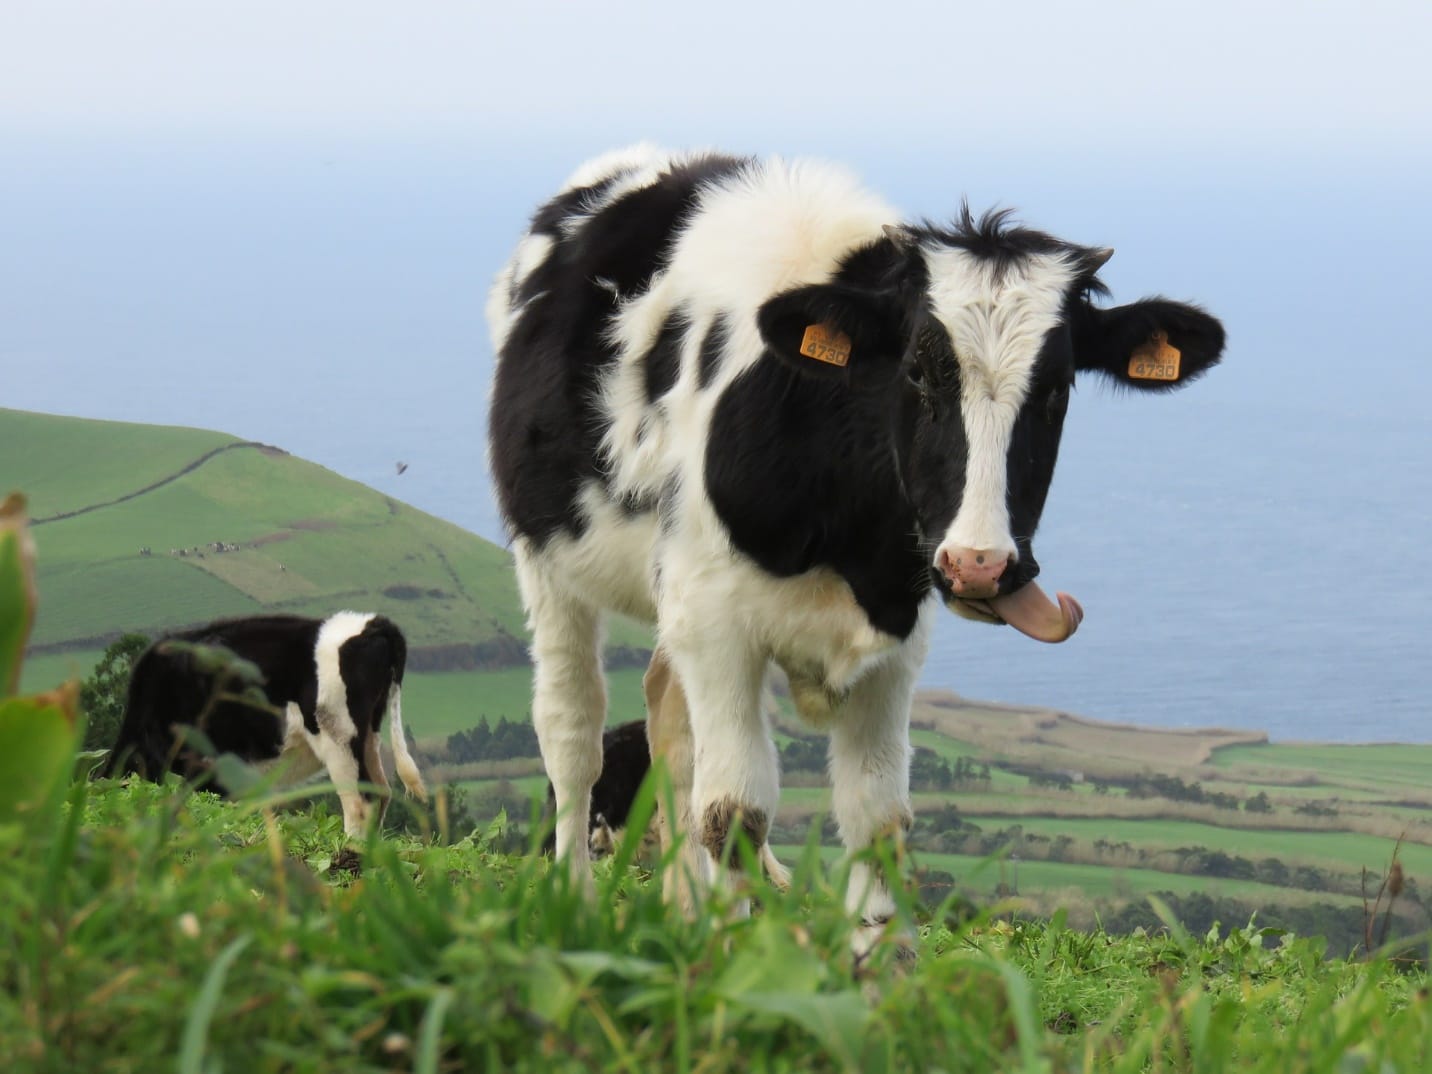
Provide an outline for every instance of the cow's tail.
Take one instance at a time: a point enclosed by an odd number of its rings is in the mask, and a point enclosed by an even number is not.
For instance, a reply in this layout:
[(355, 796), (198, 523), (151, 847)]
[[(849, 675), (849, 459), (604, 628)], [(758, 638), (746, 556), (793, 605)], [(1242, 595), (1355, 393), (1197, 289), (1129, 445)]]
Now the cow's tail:
[(426, 803), (428, 796), (428, 791), (417, 765), (408, 748), (401, 713), (401, 684), (395, 680), (390, 687), (388, 703), (388, 712), (390, 723), (390, 741), (397, 773), (409, 794)]

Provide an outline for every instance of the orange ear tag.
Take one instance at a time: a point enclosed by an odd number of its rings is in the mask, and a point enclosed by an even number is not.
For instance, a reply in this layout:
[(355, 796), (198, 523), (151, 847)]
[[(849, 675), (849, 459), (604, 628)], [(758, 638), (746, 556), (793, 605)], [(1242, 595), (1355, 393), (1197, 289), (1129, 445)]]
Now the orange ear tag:
[(799, 351), (803, 355), (833, 365), (843, 367), (848, 364), (851, 350), (851, 341), (848, 336), (833, 327), (823, 324), (813, 324), (806, 327)]
[(1175, 381), (1179, 378), (1181, 351), (1167, 342), (1166, 332), (1157, 329), (1146, 343), (1132, 351), (1127, 374), (1132, 378), (1165, 381)]

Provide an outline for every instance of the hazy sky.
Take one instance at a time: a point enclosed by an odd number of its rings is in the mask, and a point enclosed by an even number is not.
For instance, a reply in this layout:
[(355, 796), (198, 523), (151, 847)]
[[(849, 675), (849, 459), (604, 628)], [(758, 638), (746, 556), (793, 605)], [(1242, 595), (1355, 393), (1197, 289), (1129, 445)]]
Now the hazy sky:
[(858, 130), (866, 140), (1053, 139), (1072, 144), (1264, 153), (1332, 143), (1426, 154), (1432, 96), (1432, 6), (1422, 0), (1315, 3), (1200, 0), (1189, 2), (1006, 3), (734, 0), (704, 4), (649, 2), (558, 3), (546, 0), (405, 3), (181, 0), (169, 3), (7, 0), (0, 4), (0, 125), (10, 129), (170, 133), (277, 131), (363, 137), (469, 138), (478, 133), (506, 132), (534, 139), (577, 132), (599, 138), (649, 135), (686, 142), (779, 132), (788, 142)]

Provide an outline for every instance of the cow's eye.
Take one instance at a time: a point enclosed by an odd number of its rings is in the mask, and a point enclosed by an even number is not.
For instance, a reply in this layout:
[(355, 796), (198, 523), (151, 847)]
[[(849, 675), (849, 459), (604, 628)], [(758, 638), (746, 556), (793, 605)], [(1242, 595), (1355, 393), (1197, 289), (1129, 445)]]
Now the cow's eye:
[(1063, 415), (1067, 407), (1070, 387), (1066, 384), (1061, 384), (1052, 389), (1047, 396), (1046, 405), (1046, 419), (1051, 423)]

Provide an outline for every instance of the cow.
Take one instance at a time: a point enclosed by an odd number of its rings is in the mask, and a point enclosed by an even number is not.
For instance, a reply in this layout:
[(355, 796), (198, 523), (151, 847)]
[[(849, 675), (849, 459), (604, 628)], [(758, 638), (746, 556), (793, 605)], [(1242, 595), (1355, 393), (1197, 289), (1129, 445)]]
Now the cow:
[[(366, 832), (373, 794), (358, 792), (359, 782), (379, 787), (379, 824), (386, 809), (389, 785), (379, 750), (379, 733), (385, 712), (390, 715), (390, 741), (399, 778), (412, 796), (426, 801), (426, 787), (406, 743), (401, 717), (401, 687), (406, 661), (406, 641), (398, 626), (382, 615), (342, 611), (323, 619), (278, 615), (230, 619), (170, 635), (146, 649), (133, 667), (123, 722), (104, 773), (111, 776), (132, 772), (158, 782), (168, 770), (188, 778), (198, 777), (208, 789), (226, 793), (206, 761), (177, 739), (174, 725), (196, 725), (219, 753), (230, 753), (263, 767), (281, 763), (286, 779), (303, 780), (325, 767), (340, 796), (346, 834), (357, 839)], [(230, 674), (199, 658), (190, 646), (215, 646), (257, 666), (267, 708), (234, 694)]]
[(802, 720), (829, 733), (833, 815), (853, 861), (846, 898), (859, 945), (877, 940), (895, 909), (886, 879), (860, 851), (911, 826), (909, 713), (937, 602), (966, 619), (1009, 626), (1045, 643), (1068, 639), (1084, 614), (1074, 597), (1044, 594), (1032, 543), (1052, 478), (1071, 386), (1088, 373), (1135, 391), (1181, 389), (1220, 361), (1223, 326), (1199, 307), (1158, 297), (1107, 308), (1098, 272), (1114, 251), (1071, 243), (1014, 222), (1006, 210), (974, 217), (966, 204), (950, 224), (905, 221), (843, 168), (822, 162), (674, 152), (642, 144), (585, 163), (536, 214), (491, 289), (487, 309), (496, 364), (489, 414), (489, 458), (533, 635), (534, 722), (557, 804), (556, 855), (586, 877), (588, 800), (601, 769), (605, 695), (600, 659), (601, 623), (613, 611), (653, 623), (682, 700), (674, 726), (651, 729), (653, 752), (671, 768), (693, 857), (687, 869), (693, 892), (737, 879), (728, 864), (734, 832), (760, 847), (779, 799), (778, 758), (759, 698), (769, 664), (785, 670)]
[[(629, 816), (637, 795), (652, 765), (646, 720), (634, 720), (605, 729), (602, 740), (603, 756), (601, 772), (591, 790), (587, 844), (594, 858), (614, 853), (625, 837)], [(646, 677), (649, 712), (654, 714), (653, 725), (662, 726), (662, 706), (678, 702), (664, 684), (670, 681), (666, 663), (658, 652)], [(768, 843), (759, 848), (760, 862), (771, 882), (783, 890), (790, 886), (790, 872), (775, 856)], [(675, 843), (673, 830), (665, 818), (664, 805), (658, 804), (658, 838), (663, 853), (669, 852)], [(549, 781), (547, 792), (548, 816), (555, 817), (555, 789)], [(543, 853), (551, 854), (555, 847), (555, 832), (544, 838)]]

